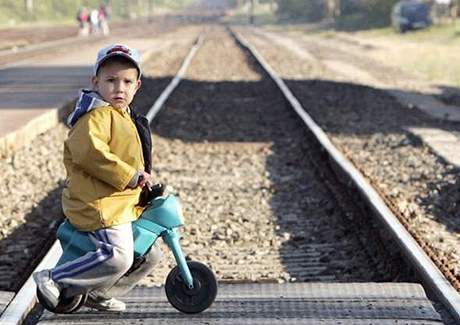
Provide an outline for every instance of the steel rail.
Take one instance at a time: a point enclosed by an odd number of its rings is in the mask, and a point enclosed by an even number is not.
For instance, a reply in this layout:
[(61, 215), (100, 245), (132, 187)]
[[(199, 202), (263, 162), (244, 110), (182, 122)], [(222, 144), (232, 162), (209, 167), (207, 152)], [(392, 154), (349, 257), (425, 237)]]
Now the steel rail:
[(158, 113), (161, 109), (166, 101), (174, 90), (178, 85), (184, 76), (189, 66), (191, 61), (200, 47), (201, 47), (204, 41), (205, 37), (203, 33), (201, 33), (185, 59), (182, 64), (178, 72), (168, 85), (155, 102), (151, 107), (146, 115), (146, 117), (150, 124)]
[[(36, 286), (31, 275), (7, 306), (0, 317), (0, 325), (20, 325), (24, 321), (28, 314), (33, 308), (37, 302), (36, 293)], [(151, 123), (166, 101), (182, 79), (191, 61), (198, 50), (204, 42), (205, 37), (202, 31), (194, 43), (177, 74), (156, 100), (148, 112), (149, 119), (149, 123)], [(53, 244), (51, 248), (39, 264), (32, 273), (51, 268), (55, 266), (62, 253), (62, 249), (57, 239)]]
[(276, 74), (274, 70), (249, 42), (239, 33), (231, 28), (229, 28), (230, 32), (241, 46), (250, 52), (266, 72), (277, 85), (290, 105), (304, 122), (318, 141), (324, 148), (329, 156), (352, 182), (363, 196), (378, 218), (384, 224), (400, 247), (403, 252), (409, 259), (414, 267), (420, 274), (423, 282), (437, 297), (446, 307), (455, 319), (460, 323), (460, 295), (455, 289), (398, 219), (388, 207), (384, 201), (366, 179), (362, 173), (334, 146), (328, 136), (306, 111), (281, 78)]
[[(31, 275), (12, 300), (1, 315), (0, 320), (0, 324), (5, 325), (20, 325), (37, 302), (36, 295), (36, 286)], [(37, 272), (45, 269), (52, 268), (57, 262), (62, 252), (61, 246), (56, 240), (51, 248), (33, 272)]]

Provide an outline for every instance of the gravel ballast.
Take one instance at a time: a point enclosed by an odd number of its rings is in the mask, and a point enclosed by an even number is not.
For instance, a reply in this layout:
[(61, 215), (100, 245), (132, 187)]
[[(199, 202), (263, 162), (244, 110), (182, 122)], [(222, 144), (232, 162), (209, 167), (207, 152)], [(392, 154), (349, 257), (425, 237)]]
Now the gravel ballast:
[[(351, 158), (357, 167), (370, 178), (378, 189), (393, 201), (409, 222), (410, 231), (422, 236), (427, 245), (433, 249), (439, 259), (449, 265), (455, 276), (460, 280), (460, 253), (458, 249), (460, 242), (460, 222), (457, 217), (458, 205), (460, 193), (457, 169), (435, 154), (431, 148), (407, 131), (407, 127), (428, 127), (455, 130), (459, 129), (458, 125), (433, 119), (414, 108), (402, 105), (377, 84), (370, 83), (373, 78), (364, 78), (358, 75), (352, 80), (344, 74), (327, 68), (322, 62), (334, 60), (336, 62), (359, 67), (378, 80), (386, 70), (384, 82), (391, 88), (390, 82), (394, 79), (394, 88), (404, 87), (400, 84), (407, 80), (406, 89), (413, 89), (419, 82), (401, 77), (396, 69), (387, 69), (379, 63), (345, 50), (343, 44), (334, 51), (332, 42), (324, 46), (325, 40), (314, 42), (315, 38), (296, 38), (296, 46), (304, 49), (311, 57), (300, 55), (287, 47), (270, 42), (271, 37), (265, 37), (260, 33), (252, 33), (247, 30), (244, 34), (256, 47), (278, 74), (282, 76), (304, 107), (327, 133), (338, 147)], [(292, 42), (295, 36), (288, 33), (279, 36)]]

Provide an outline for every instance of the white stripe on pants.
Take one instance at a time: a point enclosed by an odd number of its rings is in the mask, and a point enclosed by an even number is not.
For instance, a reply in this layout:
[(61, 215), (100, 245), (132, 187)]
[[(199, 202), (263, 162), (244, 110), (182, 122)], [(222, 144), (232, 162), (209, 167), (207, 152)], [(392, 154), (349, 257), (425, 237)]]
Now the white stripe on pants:
[(96, 246), (96, 250), (89, 252), (76, 260), (70, 261), (51, 270), (51, 278), (63, 287), (71, 290), (72, 294), (83, 293), (95, 290), (101, 291), (105, 291), (111, 288), (126, 272), (132, 266), (134, 253), (133, 242), (133, 235), (131, 222), (124, 224), (98, 230), (90, 233), (90, 237)]

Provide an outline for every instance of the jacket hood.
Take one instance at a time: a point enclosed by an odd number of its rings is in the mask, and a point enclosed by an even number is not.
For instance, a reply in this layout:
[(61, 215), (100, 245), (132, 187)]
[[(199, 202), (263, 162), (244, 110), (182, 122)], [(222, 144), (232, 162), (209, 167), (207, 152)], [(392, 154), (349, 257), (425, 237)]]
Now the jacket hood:
[(82, 89), (74, 109), (67, 119), (67, 124), (69, 127), (73, 127), (80, 117), (81, 117), (88, 112), (96, 108), (110, 105), (102, 99), (96, 91), (86, 89)]

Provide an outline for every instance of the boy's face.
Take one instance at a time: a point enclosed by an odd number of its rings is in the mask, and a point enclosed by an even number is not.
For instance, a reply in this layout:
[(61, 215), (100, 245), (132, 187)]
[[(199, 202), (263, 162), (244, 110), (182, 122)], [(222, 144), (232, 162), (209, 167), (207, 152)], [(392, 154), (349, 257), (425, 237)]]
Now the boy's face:
[(108, 62), (100, 68), (97, 75), (92, 78), (93, 89), (97, 91), (103, 99), (114, 107), (124, 109), (128, 107), (137, 91), (140, 88), (141, 82), (138, 78), (138, 72), (136, 68), (131, 66), (131, 65), (118, 62)]

